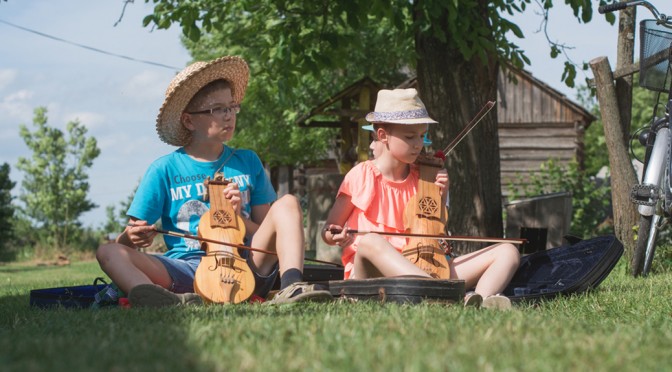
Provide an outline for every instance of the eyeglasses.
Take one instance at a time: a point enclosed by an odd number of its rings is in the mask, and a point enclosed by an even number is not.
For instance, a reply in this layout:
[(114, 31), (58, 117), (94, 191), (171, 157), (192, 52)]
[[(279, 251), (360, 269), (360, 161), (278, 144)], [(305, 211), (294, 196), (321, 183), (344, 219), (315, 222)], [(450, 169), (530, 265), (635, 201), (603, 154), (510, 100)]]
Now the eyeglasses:
[(236, 114), (240, 113), (241, 105), (237, 104), (229, 107), (217, 107), (205, 110), (189, 112), (186, 113), (191, 114), (209, 114), (216, 118), (224, 119), (228, 115)]

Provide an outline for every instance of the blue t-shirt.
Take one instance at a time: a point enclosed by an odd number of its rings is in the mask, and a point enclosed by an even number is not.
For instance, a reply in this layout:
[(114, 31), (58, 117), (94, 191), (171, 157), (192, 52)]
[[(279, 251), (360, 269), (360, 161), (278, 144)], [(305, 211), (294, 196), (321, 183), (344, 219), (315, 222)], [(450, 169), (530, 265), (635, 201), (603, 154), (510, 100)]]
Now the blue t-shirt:
[[(161, 219), (163, 229), (192, 235), (196, 235), (200, 217), (209, 210), (209, 202), (203, 200), (205, 189), (204, 182), (208, 177), (213, 178), (215, 171), (222, 172), (227, 180), (237, 183), (241, 192), (241, 213), (244, 217), (249, 218), (252, 206), (271, 203), (276, 200), (277, 196), (258, 156), (253, 151), (244, 149), (233, 149), (224, 145), (224, 151), (218, 160), (210, 162), (197, 161), (191, 157), (181, 148), (154, 161), (143, 176), (127, 214), (128, 216), (153, 223)], [(172, 258), (185, 258), (191, 256), (204, 254), (196, 240), (164, 235), (164, 239), (168, 249), (165, 255)]]

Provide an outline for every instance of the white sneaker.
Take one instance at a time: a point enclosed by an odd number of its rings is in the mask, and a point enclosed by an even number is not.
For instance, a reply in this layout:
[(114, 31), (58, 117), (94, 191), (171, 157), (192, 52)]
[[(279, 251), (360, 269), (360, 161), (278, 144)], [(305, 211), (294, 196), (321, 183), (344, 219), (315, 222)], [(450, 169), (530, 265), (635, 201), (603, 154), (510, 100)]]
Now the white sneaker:
[(465, 293), (464, 302), (464, 306), (467, 307), (471, 307), (478, 308), (482, 305), (483, 299), (481, 295), (473, 291), (472, 291)]
[(131, 306), (138, 307), (148, 307), (155, 308), (168, 306), (202, 304), (202, 300), (197, 294), (193, 293), (176, 294), (157, 285), (151, 284), (141, 284), (131, 289), (129, 295), (129, 299)]
[(509, 298), (503, 295), (499, 294), (495, 294), (487, 297), (484, 300), (483, 298), (482, 307), (485, 308), (503, 310), (508, 310), (512, 308), (512, 304)]

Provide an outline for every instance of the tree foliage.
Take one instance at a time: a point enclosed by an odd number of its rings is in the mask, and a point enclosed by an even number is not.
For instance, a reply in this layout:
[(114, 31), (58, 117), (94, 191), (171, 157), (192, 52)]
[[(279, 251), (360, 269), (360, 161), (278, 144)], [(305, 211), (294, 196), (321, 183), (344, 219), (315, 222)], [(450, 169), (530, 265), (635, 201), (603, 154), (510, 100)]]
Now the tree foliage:
[(95, 158), (100, 154), (95, 138), (86, 136), (88, 130), (77, 121), (67, 123), (67, 136), (60, 129), (48, 126), (47, 109), (40, 106), (34, 110), (33, 126), (35, 130), (31, 132), (24, 124), (20, 125), (20, 135), (32, 153), (32, 158), (19, 157), (17, 168), (24, 172), (21, 192), (19, 199), (23, 202), (22, 213), (43, 236), (45, 243), (57, 248), (63, 247), (82, 232), (79, 216), (97, 206), (86, 197), (89, 190), (87, 169), (91, 167)]
[[(175, 0), (144, 0), (156, 4), (152, 13), (143, 20), (145, 26), (152, 24), (160, 29), (168, 28), (179, 23), (185, 37), (193, 42), (198, 42), (205, 36), (220, 33), (227, 36), (223, 45), (251, 47), (261, 53), (257, 56), (279, 81), (286, 80), (289, 86), (297, 86), (301, 76), (309, 73), (319, 77), (327, 70), (345, 68), (352, 60), (353, 55), (362, 54), (370, 58), (366, 65), (379, 69), (387, 67), (387, 63), (379, 65), (381, 59), (401, 57), (412, 65), (417, 56), (409, 52), (417, 33), (428, 34), (458, 50), (467, 61), (476, 58), (485, 64), (489, 54), (496, 54), (501, 60), (520, 68), (530, 63), (523, 50), (510, 40), (511, 34), (520, 39), (526, 37), (519, 27), (509, 19), (517, 13), (524, 13), (533, 0), (463, 0), (457, 1), (445, 0), (387, 1), (383, 0), (316, 2), (292, 2), (284, 0), (240, 0), (236, 1), (202, 0), (183, 1)], [(593, 3), (580, 0), (566, 0), (565, 4), (571, 7), (578, 22), (587, 23), (593, 18)], [(573, 86), (576, 75), (576, 64), (567, 62), (562, 78), (569, 86)], [(366, 42), (371, 33), (378, 33), (383, 46), (381, 55)], [(544, 21), (548, 20), (553, 4), (552, 0), (535, 1), (543, 13)], [(553, 59), (562, 55), (566, 46), (549, 40), (550, 55)], [(604, 16), (612, 25), (616, 19), (613, 13)], [(487, 12), (485, 20), (481, 12), (483, 3)], [(599, 0), (600, 5), (614, 2)]]
[[(241, 54), (254, 65), (249, 101), (254, 109), (241, 127), (241, 135), (235, 140), (243, 142), (274, 162), (284, 163), (292, 153), (312, 158), (327, 149), (323, 131), (308, 131), (293, 127), (294, 117), (362, 76), (369, 76), (391, 89), (402, 81), (399, 76), (416, 76), (421, 94), (430, 114), (441, 123), (430, 129), (435, 143), (444, 143), (453, 138), (485, 102), (495, 98), (497, 77), (501, 62), (520, 68), (530, 62), (523, 51), (509, 39), (511, 34), (519, 38), (525, 37), (511, 17), (526, 10), (532, 0), (392, 0), (293, 2), (282, 0), (244, 0), (232, 1), (210, 0), (151, 0), (154, 5), (153, 13), (144, 18), (144, 24), (164, 28), (179, 24), (195, 59), (205, 59), (224, 54)], [(460, 186), (451, 190), (452, 209), (460, 213), (451, 215), (449, 230), (466, 234), (497, 235), (502, 231), (497, 127), (494, 118), (488, 118), (470, 135), (479, 140), (465, 141), (447, 160), (451, 179)], [(580, 0), (565, 0), (579, 22), (589, 22), (593, 14), (593, 3)], [(572, 63), (567, 63), (563, 80), (573, 87), (576, 70)], [(534, 1), (546, 12), (554, 6), (551, 0)], [(562, 55), (563, 45), (551, 44), (551, 57)], [(614, 15), (608, 17), (613, 24)]]
[(12, 241), (14, 234), (13, 225), (14, 227), (14, 215), (15, 209), (12, 203), (13, 197), (11, 192), (16, 183), (10, 180), (10, 168), (9, 164), (5, 163), (0, 167), (0, 262), (7, 258), (7, 250), (10, 248), (8, 243)]

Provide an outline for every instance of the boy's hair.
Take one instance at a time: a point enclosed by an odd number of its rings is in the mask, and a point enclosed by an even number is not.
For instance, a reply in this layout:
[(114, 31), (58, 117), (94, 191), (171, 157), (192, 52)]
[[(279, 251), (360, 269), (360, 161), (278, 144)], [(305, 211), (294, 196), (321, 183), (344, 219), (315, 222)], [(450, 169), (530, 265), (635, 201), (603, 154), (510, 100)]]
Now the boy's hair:
[(207, 96), (214, 92), (224, 89), (232, 89), (232, 85), (229, 81), (222, 79), (218, 79), (209, 83), (199, 90), (191, 99), (185, 108), (185, 111), (194, 111), (200, 109), (203, 102)]

